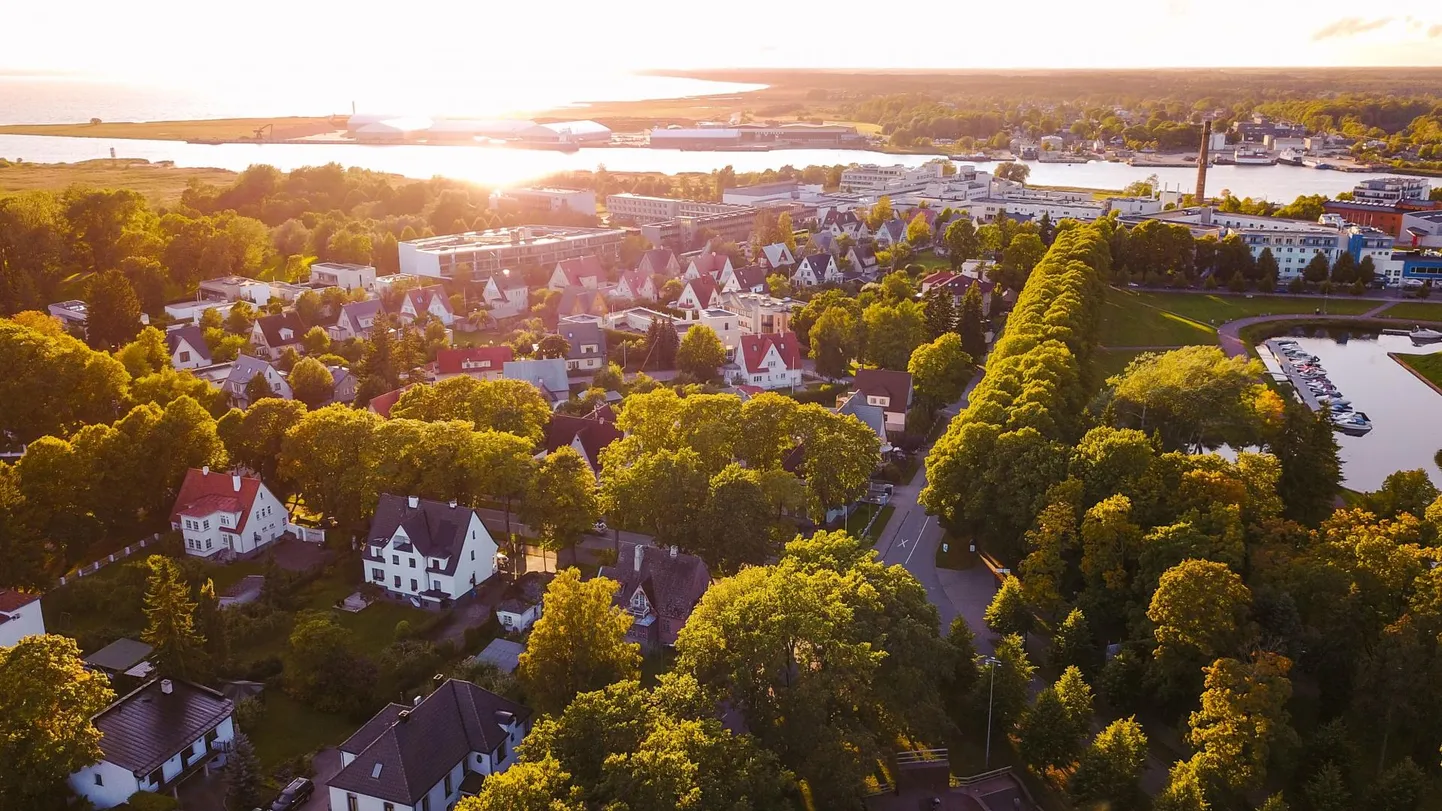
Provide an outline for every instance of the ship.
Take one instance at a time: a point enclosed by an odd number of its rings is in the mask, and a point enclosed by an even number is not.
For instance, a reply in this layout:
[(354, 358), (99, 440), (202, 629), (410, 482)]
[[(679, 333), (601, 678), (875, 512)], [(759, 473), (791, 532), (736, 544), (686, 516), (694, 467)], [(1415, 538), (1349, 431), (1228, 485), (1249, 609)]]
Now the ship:
[(1271, 154), (1264, 149), (1248, 147), (1239, 147), (1234, 151), (1233, 162), (1239, 166), (1267, 166), (1274, 165), (1278, 162)]

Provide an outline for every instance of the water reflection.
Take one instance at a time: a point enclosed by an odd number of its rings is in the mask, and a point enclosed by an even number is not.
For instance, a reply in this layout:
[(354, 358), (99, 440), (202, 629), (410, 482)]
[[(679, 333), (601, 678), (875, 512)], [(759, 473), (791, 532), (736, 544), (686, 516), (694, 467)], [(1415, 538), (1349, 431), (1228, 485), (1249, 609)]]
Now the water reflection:
[[(1435, 484), (1442, 488), (1442, 477), (1432, 457), (1442, 445), (1442, 398), (1387, 353), (1427, 354), (1442, 351), (1442, 344), (1417, 346), (1408, 337), (1333, 330), (1299, 329), (1285, 335), (1296, 340), (1301, 349), (1319, 357), (1328, 377), (1357, 411), (1365, 412), (1372, 420), (1373, 430), (1365, 436), (1337, 435), (1343, 462), (1344, 483), (1351, 489), (1365, 491), (1378, 489), (1387, 475), (1399, 469), (1424, 469)], [(1260, 353), (1270, 372), (1280, 371), (1276, 360), (1266, 351)]]

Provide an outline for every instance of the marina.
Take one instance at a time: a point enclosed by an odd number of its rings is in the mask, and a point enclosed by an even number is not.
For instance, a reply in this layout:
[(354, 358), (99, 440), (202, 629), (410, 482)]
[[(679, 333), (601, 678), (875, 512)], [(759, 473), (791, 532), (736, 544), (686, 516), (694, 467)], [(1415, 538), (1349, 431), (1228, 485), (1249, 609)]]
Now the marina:
[(1336, 431), (1358, 437), (1370, 433), (1373, 428), (1370, 418), (1363, 412), (1354, 410), (1352, 404), (1330, 380), (1318, 356), (1311, 354), (1293, 339), (1281, 338), (1267, 341), (1265, 345), (1303, 403), (1314, 411), (1327, 409)]

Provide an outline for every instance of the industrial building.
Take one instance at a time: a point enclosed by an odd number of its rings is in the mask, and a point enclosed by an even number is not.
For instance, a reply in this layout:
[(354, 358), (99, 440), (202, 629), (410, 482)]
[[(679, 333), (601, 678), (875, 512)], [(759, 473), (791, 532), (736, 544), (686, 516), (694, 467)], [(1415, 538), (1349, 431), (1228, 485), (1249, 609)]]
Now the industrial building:
[(485, 279), (504, 269), (528, 266), (552, 266), (566, 259), (594, 254), (607, 264), (618, 262), (620, 246), (627, 232), (619, 228), (519, 226), (515, 227), (423, 238), (398, 243), (400, 272), (431, 278), (451, 279), (460, 274), (475, 280)]
[(435, 142), (475, 142), (479, 140), (508, 141), (534, 145), (573, 146), (610, 142), (612, 133), (609, 128), (590, 120), (565, 121), (542, 124), (528, 120), (435, 119), (426, 117), (376, 114), (356, 114), (347, 119), (347, 131), (357, 140), (379, 142), (414, 141)]

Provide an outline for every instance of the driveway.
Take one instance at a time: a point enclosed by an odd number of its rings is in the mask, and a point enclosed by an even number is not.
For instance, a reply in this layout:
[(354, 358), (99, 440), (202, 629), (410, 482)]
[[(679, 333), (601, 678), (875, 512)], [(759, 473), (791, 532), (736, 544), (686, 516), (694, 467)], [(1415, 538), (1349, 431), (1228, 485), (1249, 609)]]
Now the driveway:
[(315, 785), (315, 790), (311, 797), (304, 805), (300, 807), (299, 811), (329, 811), (329, 799), (328, 786), (329, 782), (341, 769), (341, 758), (339, 750), (334, 748), (327, 748), (316, 753), (312, 760), (313, 768), (315, 773), (312, 779)]

